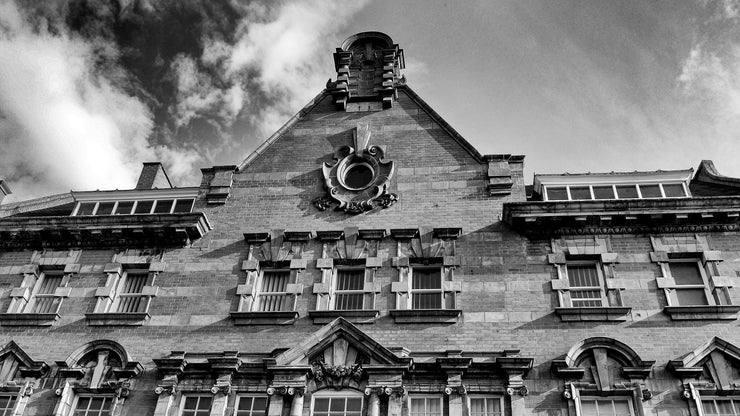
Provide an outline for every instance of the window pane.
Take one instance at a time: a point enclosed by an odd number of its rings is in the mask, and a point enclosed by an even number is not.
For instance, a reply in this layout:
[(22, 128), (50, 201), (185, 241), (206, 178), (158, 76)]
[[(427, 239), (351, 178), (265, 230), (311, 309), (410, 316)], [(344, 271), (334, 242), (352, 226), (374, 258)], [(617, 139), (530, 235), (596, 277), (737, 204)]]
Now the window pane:
[(314, 402), (314, 410), (317, 411), (324, 412), (328, 411), (329, 407), (329, 399), (327, 398), (316, 398)]
[(637, 193), (636, 186), (634, 185), (628, 185), (626, 186), (617, 186), (617, 194), (620, 199), (627, 199), (638, 198)]
[(643, 198), (661, 198), (662, 196), (659, 185), (640, 185), (640, 190)]
[(337, 290), (363, 290), (364, 286), (364, 270), (339, 270), (337, 278)]
[(154, 201), (138, 201), (136, 207), (135, 214), (149, 214), (151, 211)]
[(95, 202), (90, 202), (92, 203), (80, 203), (79, 209), (78, 210), (77, 215), (92, 215), (93, 212), (96, 204)]
[(126, 215), (131, 214), (132, 208), (133, 210), (134, 201), (119, 201), (115, 214), (118, 215)]
[(200, 400), (198, 405), (198, 409), (201, 410), (209, 410), (211, 406), (212, 397), (199, 397)]
[(413, 302), (412, 309), (441, 309), (441, 293), (413, 293)]
[(359, 411), (361, 410), (362, 400), (361, 398), (348, 398), (347, 401), (347, 411)]
[(552, 201), (559, 200), (568, 200), (567, 192), (565, 187), (547, 187), (546, 189), (547, 195), (547, 199)]
[(684, 190), (683, 185), (679, 184), (664, 184), (663, 189), (666, 197), (682, 197), (686, 196)]
[(95, 215), (111, 215), (115, 204), (114, 202), (103, 202), (99, 203), (98, 208)]
[(170, 213), (171, 210), (174, 202), (174, 200), (157, 200), (154, 213)]
[(603, 306), (601, 296), (601, 290), (570, 290), (571, 302), (573, 307), (599, 307)]
[(570, 186), (571, 199), (578, 200), (591, 199), (591, 194), (590, 190), (588, 186), (580, 187)]
[(337, 293), (335, 296), (336, 300), (334, 306), (335, 310), (359, 310), (363, 309), (364, 295), (359, 293), (347, 294), (349, 293)]
[(678, 301), (679, 305), (708, 305), (706, 294), (704, 289), (676, 289), (676, 294)]
[(568, 264), (567, 270), (570, 287), (596, 287), (600, 286), (596, 264), (590, 264), (574, 265)]
[(614, 199), (614, 192), (612, 186), (594, 186), (593, 189), (595, 199)]
[(704, 283), (699, 268), (698, 262), (692, 262), (673, 262), (669, 263), (671, 273), (677, 285), (703, 285)]
[(175, 204), (174, 212), (177, 213), (189, 213), (191, 210), (193, 204), (193, 200), (191, 199), (178, 199)]
[(439, 269), (415, 269), (413, 270), (412, 289), (441, 289), (441, 273)]

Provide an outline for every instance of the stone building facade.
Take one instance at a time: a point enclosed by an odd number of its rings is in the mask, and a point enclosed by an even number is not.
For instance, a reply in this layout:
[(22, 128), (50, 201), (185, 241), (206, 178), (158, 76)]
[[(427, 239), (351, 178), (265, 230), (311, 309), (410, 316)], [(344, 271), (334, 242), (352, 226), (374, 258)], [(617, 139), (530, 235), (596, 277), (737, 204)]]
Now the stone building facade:
[[(524, 185), (522, 155), (481, 155), (414, 92), (399, 74), (404, 65), (403, 50), (384, 34), (371, 32), (350, 36), (334, 54), (337, 74), (321, 93), (241, 164), (203, 169), (199, 187), (174, 188), (160, 163), (145, 163), (135, 190), (73, 192), (0, 206), (0, 415), (312, 416), (731, 415), (740, 414), (740, 293), (736, 287), (740, 268), (740, 181), (720, 175), (709, 160), (693, 170), (571, 175), (536, 175), (532, 186)], [(8, 195), (11, 187), (0, 181), (0, 195)]]

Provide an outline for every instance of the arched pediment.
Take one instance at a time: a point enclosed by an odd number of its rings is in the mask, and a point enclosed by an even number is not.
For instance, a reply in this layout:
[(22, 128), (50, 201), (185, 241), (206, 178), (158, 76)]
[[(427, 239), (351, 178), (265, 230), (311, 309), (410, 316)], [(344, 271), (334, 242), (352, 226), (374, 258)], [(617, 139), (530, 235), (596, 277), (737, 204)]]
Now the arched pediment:
[(66, 360), (57, 362), (61, 373), (66, 377), (88, 380), (88, 384), (93, 387), (101, 386), (105, 382), (126, 379), (137, 376), (144, 368), (139, 362), (135, 362), (122, 346), (117, 342), (109, 340), (95, 340), (80, 346), (69, 355)]
[(615, 339), (604, 337), (592, 337), (584, 340), (574, 345), (566, 355), (564, 359), (554, 360), (552, 364), (552, 369), (555, 374), (562, 378), (573, 380), (583, 380), (595, 385), (598, 390), (609, 390), (612, 385), (619, 382), (630, 382), (636, 379), (645, 379), (650, 373), (654, 361), (643, 361), (634, 350), (624, 343)]

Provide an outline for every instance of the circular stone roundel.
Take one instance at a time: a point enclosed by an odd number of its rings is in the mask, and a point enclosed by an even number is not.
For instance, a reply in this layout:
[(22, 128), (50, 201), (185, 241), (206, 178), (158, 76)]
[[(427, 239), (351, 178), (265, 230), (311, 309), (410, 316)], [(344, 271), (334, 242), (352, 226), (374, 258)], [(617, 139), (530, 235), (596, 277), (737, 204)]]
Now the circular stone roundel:
[(354, 137), (354, 146), (341, 146), (335, 150), (335, 162), (331, 164), (324, 162), (322, 170), (329, 197), (317, 197), (313, 202), (318, 209), (324, 210), (332, 206), (339, 210), (354, 214), (360, 213), (374, 208), (378, 206), (386, 208), (392, 205), (398, 198), (396, 194), (389, 193), (387, 189), (395, 170), (394, 161), (383, 161), (384, 151), (383, 146), (369, 146), (370, 131), (368, 124), (358, 124)]

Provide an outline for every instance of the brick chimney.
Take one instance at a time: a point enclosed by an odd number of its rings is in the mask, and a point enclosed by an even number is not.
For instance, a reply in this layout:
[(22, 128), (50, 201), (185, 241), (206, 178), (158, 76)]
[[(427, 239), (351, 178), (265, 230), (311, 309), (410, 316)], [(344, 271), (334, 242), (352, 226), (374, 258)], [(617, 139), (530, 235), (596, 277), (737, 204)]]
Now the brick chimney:
[(5, 180), (1, 179), (0, 180), (0, 202), (1, 204), (4, 198), (4, 197), (12, 193), (12, 192), (8, 184)]
[(159, 188), (160, 189), (165, 189), (173, 187), (161, 163), (159, 162), (143, 162), (143, 167), (135, 189), (140, 190)]

